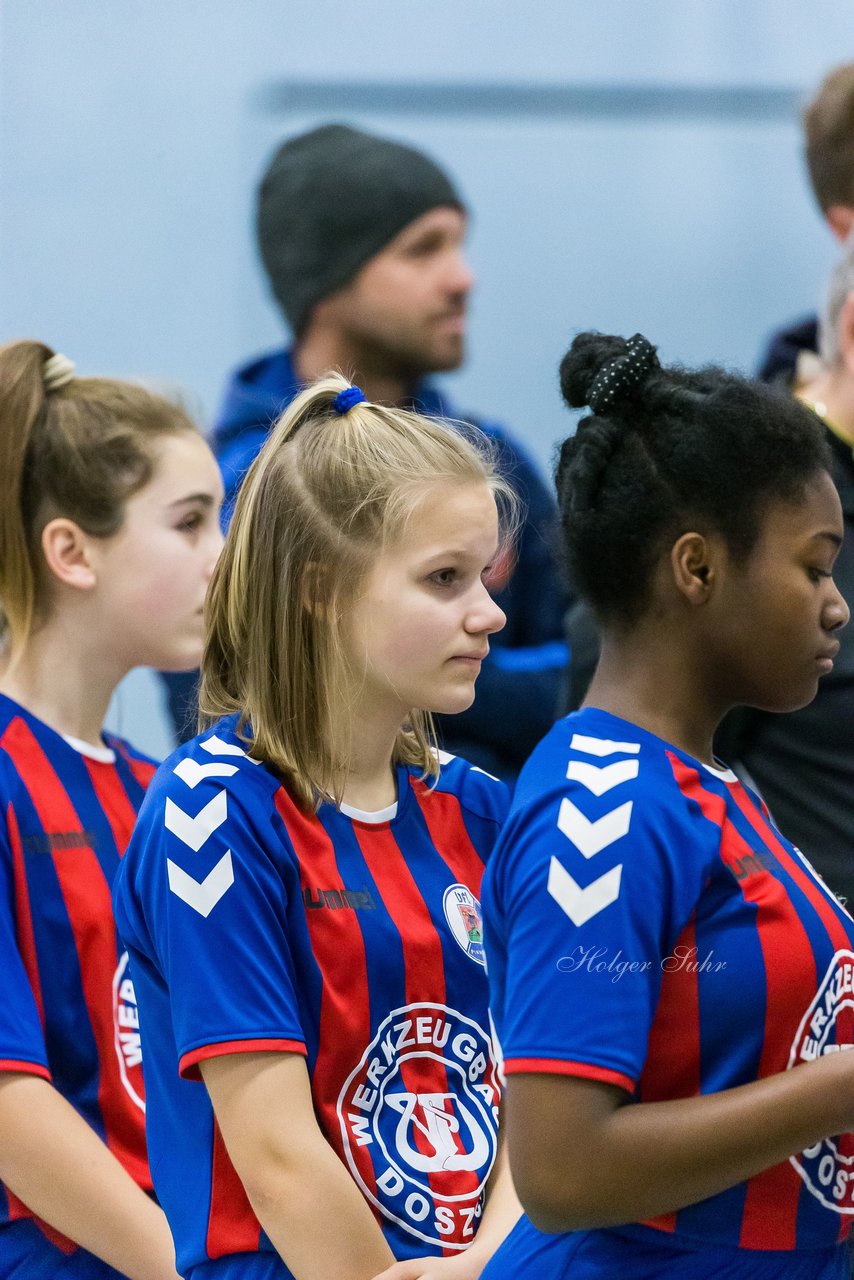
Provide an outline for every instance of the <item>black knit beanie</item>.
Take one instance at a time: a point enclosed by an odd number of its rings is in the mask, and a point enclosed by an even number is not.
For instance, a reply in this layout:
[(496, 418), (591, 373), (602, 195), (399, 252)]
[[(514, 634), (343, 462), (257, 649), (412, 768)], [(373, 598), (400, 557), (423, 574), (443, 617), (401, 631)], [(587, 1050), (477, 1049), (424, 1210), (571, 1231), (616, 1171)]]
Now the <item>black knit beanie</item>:
[(259, 249), (276, 299), (296, 335), (302, 333), (313, 305), (350, 281), (360, 268), (412, 221), (439, 205), (462, 208), (462, 201), (447, 176), (429, 157), (409, 146), (341, 125), (325, 125), (286, 141), (274, 155), (258, 190), (257, 227)]

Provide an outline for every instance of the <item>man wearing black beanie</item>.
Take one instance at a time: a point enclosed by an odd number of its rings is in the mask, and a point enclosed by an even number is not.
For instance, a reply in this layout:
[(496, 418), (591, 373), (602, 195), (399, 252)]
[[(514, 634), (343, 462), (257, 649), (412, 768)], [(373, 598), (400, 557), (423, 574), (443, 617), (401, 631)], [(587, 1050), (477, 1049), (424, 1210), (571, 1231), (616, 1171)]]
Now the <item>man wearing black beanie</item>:
[(212, 438), (226, 484), (225, 520), (229, 518), (239, 484), (279, 414), (305, 383), (335, 367), (351, 377), (374, 403), (408, 404), (429, 415), (473, 422), (498, 444), (500, 464), (520, 494), (527, 515), (516, 548), (516, 560), (491, 587), (508, 620), (482, 672), (473, 708), (439, 725), (446, 745), (488, 770), (511, 778), (557, 714), (567, 657), (561, 623), (567, 600), (551, 555), (557, 513), (553, 498), (527, 453), (502, 427), (456, 411), (424, 375), (457, 368), (464, 358), (467, 302), (473, 279), (463, 252), (467, 213), (453, 183), (434, 161), (411, 146), (339, 124), (327, 124), (285, 141), (274, 155), (258, 187), (257, 241), (271, 288), (293, 336), (293, 345), (264, 356), (239, 369), (231, 380)]

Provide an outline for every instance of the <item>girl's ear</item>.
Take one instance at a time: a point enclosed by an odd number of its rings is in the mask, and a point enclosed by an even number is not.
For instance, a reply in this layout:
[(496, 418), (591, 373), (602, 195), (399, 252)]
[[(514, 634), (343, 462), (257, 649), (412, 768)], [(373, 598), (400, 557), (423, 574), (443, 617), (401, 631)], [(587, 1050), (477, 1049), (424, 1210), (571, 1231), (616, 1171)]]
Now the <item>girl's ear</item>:
[(696, 532), (689, 532), (680, 536), (671, 549), (671, 569), (676, 587), (690, 605), (703, 605), (709, 599), (717, 579), (718, 563), (718, 548), (716, 541)]
[(46, 524), (41, 535), (41, 546), (49, 572), (60, 582), (68, 586), (82, 590), (92, 590), (97, 580), (89, 553), (91, 541), (75, 522), (65, 517), (57, 517)]
[(302, 603), (306, 612), (321, 621), (325, 621), (329, 615), (328, 585), (329, 574), (319, 562), (311, 561), (306, 565), (302, 582)]

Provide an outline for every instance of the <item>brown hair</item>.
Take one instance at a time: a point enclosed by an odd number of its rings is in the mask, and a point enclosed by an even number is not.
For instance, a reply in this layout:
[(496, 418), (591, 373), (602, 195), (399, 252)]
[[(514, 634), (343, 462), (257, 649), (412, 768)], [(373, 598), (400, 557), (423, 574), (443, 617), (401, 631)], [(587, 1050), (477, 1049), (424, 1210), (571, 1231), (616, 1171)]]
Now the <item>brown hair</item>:
[(48, 522), (59, 515), (70, 518), (91, 536), (108, 537), (117, 532), (123, 521), (125, 501), (149, 481), (156, 465), (155, 444), (158, 437), (196, 428), (181, 408), (140, 386), (106, 378), (73, 378), (70, 364), (64, 380), (45, 383), (45, 365), (55, 354), (49, 346), (35, 341), (17, 341), (0, 348), (0, 602), (0, 639), (10, 638), (12, 662), (16, 658), (47, 602), (45, 568), (40, 545), (41, 533)]
[[(224, 550), (212, 577), (207, 599), (207, 643), (202, 665), (200, 704), (202, 724), (238, 711), (241, 733), (251, 724), (252, 755), (271, 764), (285, 778), (298, 800), (308, 808), (336, 795), (347, 762), (333, 759), (333, 730), (348, 714), (346, 686), (347, 661), (340, 628), (342, 617), (378, 552), (399, 539), (419, 504), (437, 484), (485, 483), (496, 496), (505, 536), (512, 536), (517, 504), (509, 485), (499, 476), (487, 441), (477, 433), (400, 409), (359, 402), (343, 416), (333, 411), (332, 400), (350, 384), (338, 374), (329, 374), (302, 392), (280, 418), (242, 485)], [(430, 713), (415, 708), (396, 741), (395, 760), (418, 766), (425, 776), (439, 776)]]
[(814, 192), (821, 208), (825, 213), (833, 204), (854, 207), (854, 62), (836, 68), (826, 76), (814, 97), (805, 109), (803, 118), (806, 142), (806, 160)]

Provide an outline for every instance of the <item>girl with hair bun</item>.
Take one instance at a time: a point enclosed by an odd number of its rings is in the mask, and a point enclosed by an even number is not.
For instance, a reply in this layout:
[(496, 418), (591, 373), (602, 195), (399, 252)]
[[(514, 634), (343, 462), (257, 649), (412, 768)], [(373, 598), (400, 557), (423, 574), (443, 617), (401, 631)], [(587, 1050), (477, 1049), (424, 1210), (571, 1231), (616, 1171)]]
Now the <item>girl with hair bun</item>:
[(116, 885), (116, 918), (132, 958), (146, 1057), (149, 1139), (156, 1191), (171, 1224), (182, 1275), (200, 1280), (368, 1280), (382, 1271), (386, 1280), (473, 1279), (520, 1210), (497, 1154), (498, 1079), (489, 1029), (479, 901), (481, 875), (508, 806), (506, 787), (487, 774), (435, 749), (430, 713), (455, 713), (470, 706), (480, 665), (504, 619), (485, 582), (513, 522), (512, 494), (477, 437), (403, 410), (373, 405), (337, 374), (309, 386), (285, 411), (245, 479), (211, 589), (199, 703), (208, 727), (162, 766), (150, 792)]
[(522, 1276), (581, 1280), (730, 1277), (841, 1280), (851, 1274), (847, 1239), (854, 1214), (854, 1052), (854, 928), (854, 922), (801, 855), (775, 827), (764, 805), (711, 752), (714, 731), (727, 710), (741, 703), (780, 712), (808, 704), (831, 665), (849, 612), (831, 577), (844, 526), (820, 422), (790, 397), (718, 370), (663, 368), (648, 341), (582, 333), (560, 367), (564, 398), (591, 411), (561, 448), (557, 479), (566, 553), (576, 583), (594, 610), (602, 635), (601, 661), (582, 708), (558, 723), (528, 761), (484, 883), (485, 932), (494, 1018), (504, 1060), (509, 1161), (525, 1214), (483, 1274), (483, 1280)]
[(176, 1280), (174, 1252), (165, 1217), (152, 1198), (145, 1144), (141, 1049), (132, 976), (117, 940), (110, 889), (154, 764), (102, 727), (112, 693), (121, 678), (136, 664), (191, 670), (202, 652), (204, 594), (221, 542), (217, 519), (223, 491), (212, 453), (181, 409), (141, 387), (102, 378), (78, 378), (70, 361), (39, 342), (21, 341), (0, 348), (0, 936), (0, 1275), (18, 1280)]

